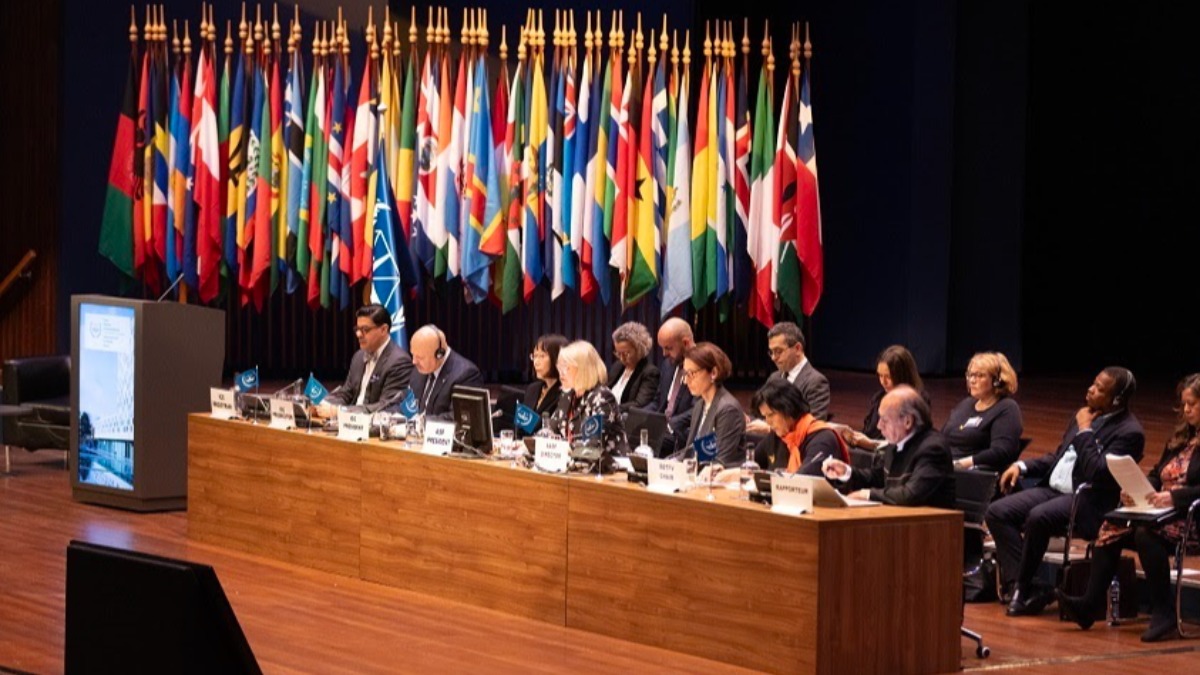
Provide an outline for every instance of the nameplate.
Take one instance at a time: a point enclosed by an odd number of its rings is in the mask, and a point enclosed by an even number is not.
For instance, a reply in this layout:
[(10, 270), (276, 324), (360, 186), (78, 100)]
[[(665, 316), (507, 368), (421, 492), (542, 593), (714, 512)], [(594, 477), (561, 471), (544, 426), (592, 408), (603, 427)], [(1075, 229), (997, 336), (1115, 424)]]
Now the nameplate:
[(230, 420), (238, 417), (235, 394), (234, 390), (217, 388), (210, 388), (210, 394), (211, 416), (216, 419)]
[(541, 471), (553, 473), (564, 473), (568, 470), (570, 455), (570, 443), (561, 440), (537, 437), (534, 442), (534, 463), (536, 468)]
[(422, 450), (425, 454), (447, 456), (453, 449), (453, 443), (455, 426), (454, 422), (436, 421), (426, 421), (424, 431), (424, 444)]
[(682, 492), (688, 488), (689, 478), (684, 462), (678, 461), (654, 458), (650, 458), (647, 462), (648, 478), (647, 487), (649, 491), (661, 493), (669, 493)]
[(813, 495), (811, 483), (806, 476), (796, 475), (782, 476), (774, 473), (771, 477), (772, 501), (771, 511), (788, 515), (799, 515), (805, 513), (811, 513), (813, 509)]
[(269, 427), (287, 430), (295, 428), (295, 424), (294, 409), (292, 401), (285, 399), (270, 399), (270, 406), (271, 418)]
[(367, 413), (354, 412), (338, 410), (338, 439), (354, 441), (366, 441), (369, 437), (369, 427), (371, 419), (371, 415)]

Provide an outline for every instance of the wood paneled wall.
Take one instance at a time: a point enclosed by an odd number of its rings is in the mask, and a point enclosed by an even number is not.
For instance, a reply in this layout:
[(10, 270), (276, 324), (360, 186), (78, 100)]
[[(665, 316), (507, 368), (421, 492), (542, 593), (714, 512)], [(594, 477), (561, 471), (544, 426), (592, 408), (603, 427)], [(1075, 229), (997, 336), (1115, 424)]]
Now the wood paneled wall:
[(37, 255), (28, 278), (17, 280), (0, 300), (0, 359), (50, 353), (55, 349), (55, 304), (59, 232), (58, 215), (58, 163), (60, 22), (61, 1), (0, 3), (0, 63), (4, 64), (4, 73), (0, 80), (0, 129), (4, 129), (4, 170), (0, 177), (0, 202), (5, 206), (0, 222), (0, 278), (4, 278), (31, 248)]

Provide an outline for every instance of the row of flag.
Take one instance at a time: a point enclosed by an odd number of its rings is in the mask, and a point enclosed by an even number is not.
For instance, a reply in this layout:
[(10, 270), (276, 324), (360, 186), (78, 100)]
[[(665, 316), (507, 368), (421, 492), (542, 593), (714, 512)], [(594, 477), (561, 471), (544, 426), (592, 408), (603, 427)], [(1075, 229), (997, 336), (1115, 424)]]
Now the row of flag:
[(587, 302), (632, 304), (657, 293), (664, 317), (689, 302), (696, 310), (716, 302), (723, 318), (736, 305), (769, 327), (782, 306), (796, 316), (811, 315), (821, 295), (823, 276), (821, 225), (809, 84), (811, 47), (794, 26), (782, 101), (774, 101), (776, 78), (772, 45), (764, 38), (756, 88), (751, 89), (748, 34), (738, 56), (731, 23), (718, 23), (715, 40), (706, 34), (697, 83), (693, 82), (690, 36), (651, 31), (646, 51), (639, 18), (626, 46), (623, 17), (614, 13), (605, 42), (600, 15), (588, 13), (583, 52), (579, 53), (573, 12), (558, 12), (549, 50), (541, 12), (530, 12), (519, 38), (516, 67), (510, 72), (505, 38), (497, 61), (489, 58), (485, 10), (466, 14), (458, 49), (452, 49), (447, 12), (430, 10), (424, 46), (420, 48), (414, 8), (404, 56), (399, 25), (384, 21), (381, 42), (371, 19), (365, 29), (367, 57), (355, 87), (349, 62), (350, 40), (344, 22), (317, 24), (310, 63), (304, 59), (298, 13), (282, 45), (279, 19), (239, 23), (237, 51), (228, 25), (221, 68), (216, 57), (217, 28), (209, 8), (202, 11), (199, 49), (193, 54), (187, 28), (169, 51), (165, 18), (148, 15), (140, 51), (136, 23), (130, 26), (131, 53), (124, 101), (111, 161), (99, 252), (155, 293), (177, 282), (205, 304), (227, 296), (258, 308), (277, 290), (305, 293), (311, 308), (348, 307), (361, 286), (393, 313), (394, 339), (405, 347), (403, 301), (432, 281), (459, 279), (468, 303), (491, 301), (507, 313), (547, 285), (554, 300), (571, 291)]

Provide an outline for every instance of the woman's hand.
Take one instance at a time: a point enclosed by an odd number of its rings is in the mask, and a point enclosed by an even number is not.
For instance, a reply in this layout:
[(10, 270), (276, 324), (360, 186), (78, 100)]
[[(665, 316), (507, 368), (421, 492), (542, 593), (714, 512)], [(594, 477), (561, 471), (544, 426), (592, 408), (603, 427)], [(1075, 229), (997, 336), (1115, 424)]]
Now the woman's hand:
[(1148, 497), (1148, 501), (1155, 507), (1169, 507), (1173, 506), (1173, 500), (1170, 491), (1161, 491), (1163, 492), (1151, 493)]
[[(1131, 507), (1135, 505), (1134, 499), (1126, 492), (1122, 491), (1120, 494), (1120, 502), (1122, 506), (1127, 507)], [(1150, 496), (1154, 495), (1152, 492)]]

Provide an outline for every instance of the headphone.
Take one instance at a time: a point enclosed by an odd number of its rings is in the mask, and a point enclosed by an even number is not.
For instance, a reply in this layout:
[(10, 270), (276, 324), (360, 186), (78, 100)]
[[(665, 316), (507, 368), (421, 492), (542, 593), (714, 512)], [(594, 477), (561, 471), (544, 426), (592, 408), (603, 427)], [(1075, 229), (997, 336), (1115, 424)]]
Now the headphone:
[(443, 332), (435, 326), (432, 326), (437, 333), (439, 338), (439, 346), (434, 354), (437, 361), (441, 361), (447, 356), (447, 347), (445, 341), (445, 337)]
[(1005, 384), (1001, 377), (998, 371), (994, 376), (992, 382), (992, 388), (997, 390), (1001, 390)]
[(1122, 368), (1125, 378), (1125, 382), (1120, 392), (1115, 395), (1112, 400), (1112, 405), (1115, 407), (1122, 407), (1125, 402), (1125, 397), (1130, 387), (1135, 381), (1132, 372), (1126, 368)]

